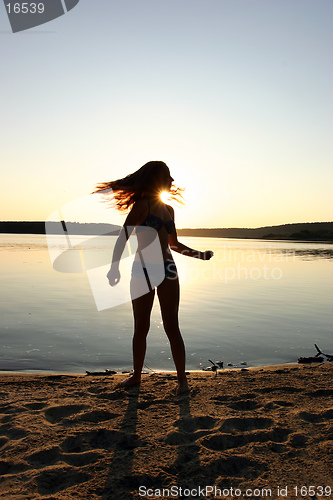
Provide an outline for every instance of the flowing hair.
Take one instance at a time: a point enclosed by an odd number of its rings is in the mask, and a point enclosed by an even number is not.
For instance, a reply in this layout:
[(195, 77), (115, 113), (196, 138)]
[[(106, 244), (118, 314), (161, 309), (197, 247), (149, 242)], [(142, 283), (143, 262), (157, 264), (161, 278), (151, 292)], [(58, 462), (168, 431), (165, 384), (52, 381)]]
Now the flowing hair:
[[(135, 202), (142, 198), (163, 190), (159, 185), (159, 174), (163, 168), (168, 168), (164, 162), (160, 161), (150, 161), (133, 173), (128, 175), (124, 178), (113, 181), (98, 183), (93, 193), (102, 193), (107, 190), (111, 191), (119, 211), (124, 212), (130, 211)], [(169, 193), (169, 199), (177, 201), (180, 205), (184, 205), (182, 194), (184, 188), (177, 187), (172, 183)], [(108, 193), (104, 193), (107, 198)]]

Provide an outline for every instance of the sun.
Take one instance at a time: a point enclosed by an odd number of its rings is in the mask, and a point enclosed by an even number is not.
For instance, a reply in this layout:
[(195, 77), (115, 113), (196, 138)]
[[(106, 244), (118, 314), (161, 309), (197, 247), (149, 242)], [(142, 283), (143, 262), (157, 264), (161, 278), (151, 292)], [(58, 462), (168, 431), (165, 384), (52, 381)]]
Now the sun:
[(168, 203), (170, 200), (170, 193), (166, 191), (163, 191), (160, 196), (161, 199), (163, 203)]

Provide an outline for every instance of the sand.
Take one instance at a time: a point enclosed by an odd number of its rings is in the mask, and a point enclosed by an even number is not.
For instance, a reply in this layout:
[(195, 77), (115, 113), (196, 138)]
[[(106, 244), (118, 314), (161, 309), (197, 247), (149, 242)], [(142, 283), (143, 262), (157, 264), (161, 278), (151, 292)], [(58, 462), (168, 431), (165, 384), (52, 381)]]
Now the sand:
[(0, 434), (0, 499), (110, 499), (114, 500), (148, 498), (237, 498), (251, 495), (256, 498), (310, 498), (333, 498), (333, 389), (332, 385), (333, 363), (307, 366), (299, 365), (268, 367), (264, 369), (222, 370), (216, 375), (209, 372), (194, 372), (189, 375), (190, 394), (175, 397), (176, 380), (174, 374), (156, 373), (144, 376), (141, 386), (125, 390), (116, 387), (125, 375), (104, 376), (28, 374), (1, 373)]

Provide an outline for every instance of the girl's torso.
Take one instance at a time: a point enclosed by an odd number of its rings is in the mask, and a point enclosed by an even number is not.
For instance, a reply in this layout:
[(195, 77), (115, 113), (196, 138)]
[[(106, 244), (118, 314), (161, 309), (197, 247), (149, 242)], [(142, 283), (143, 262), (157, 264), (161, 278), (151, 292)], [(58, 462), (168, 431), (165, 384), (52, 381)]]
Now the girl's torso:
[(157, 231), (164, 261), (172, 259), (172, 258), (169, 246), (169, 237), (175, 230), (175, 224), (171, 212), (165, 204), (161, 202), (156, 202), (158, 203), (151, 202), (147, 198), (147, 214), (144, 220), (137, 226), (136, 231), (138, 242), (138, 250), (143, 247), (146, 246), (149, 233), (143, 228), (151, 228)]

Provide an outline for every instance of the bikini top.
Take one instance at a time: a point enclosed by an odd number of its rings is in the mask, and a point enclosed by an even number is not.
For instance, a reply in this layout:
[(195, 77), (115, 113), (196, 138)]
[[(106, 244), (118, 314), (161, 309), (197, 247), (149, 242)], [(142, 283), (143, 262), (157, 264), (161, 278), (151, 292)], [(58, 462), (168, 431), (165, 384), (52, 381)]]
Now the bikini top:
[(141, 227), (150, 227), (158, 231), (159, 231), (164, 225), (169, 235), (175, 231), (175, 226), (174, 221), (171, 216), (169, 221), (164, 222), (161, 218), (150, 213), (150, 205), (148, 200), (148, 214), (145, 220), (137, 227), (137, 232), (140, 226)]

